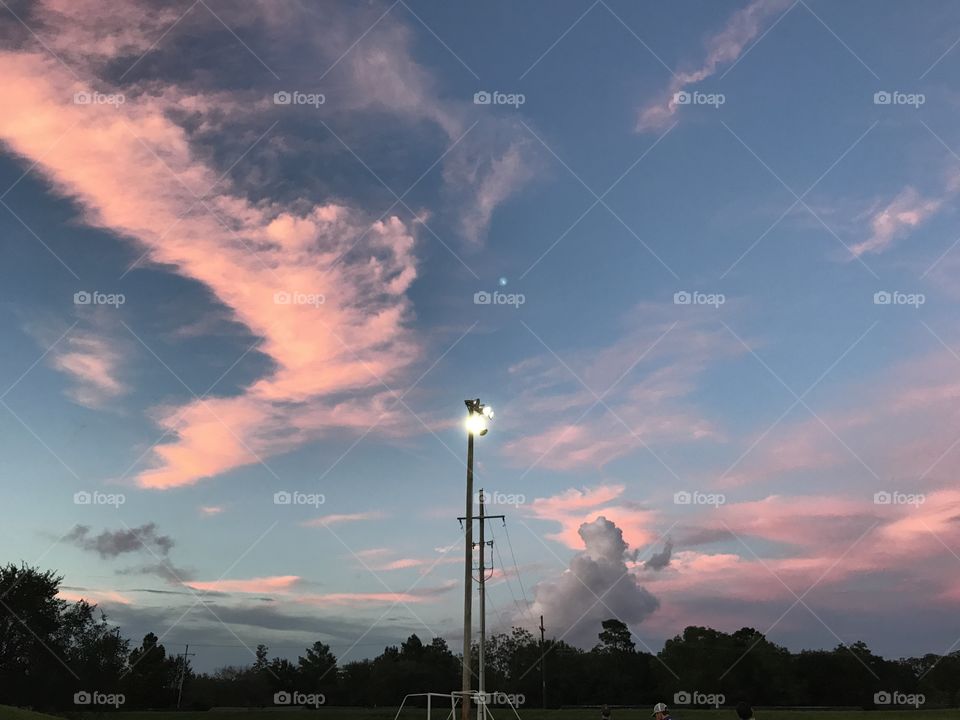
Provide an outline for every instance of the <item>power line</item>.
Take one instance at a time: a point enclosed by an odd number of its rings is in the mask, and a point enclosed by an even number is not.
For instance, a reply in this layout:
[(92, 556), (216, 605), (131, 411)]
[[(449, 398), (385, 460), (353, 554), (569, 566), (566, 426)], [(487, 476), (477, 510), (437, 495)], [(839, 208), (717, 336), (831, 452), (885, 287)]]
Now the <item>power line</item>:
[(519, 568), (514, 551), (507, 526), (504, 522), (504, 529), (513, 562), (516, 570), (518, 583), (520, 587), (524, 602), (524, 605), (527, 609), (528, 614), (530, 614), (532, 620), (532, 614), (530, 611), (530, 604), (526, 595)]
[[(506, 565), (499, 550), (499, 545), (495, 543), (494, 548), (496, 552), (502, 568), (504, 569), (504, 578), (507, 586), (515, 605), (520, 613), (523, 614), (525, 610), (529, 613), (529, 609), (521, 606), (513, 590), (507, 573), (506, 572)], [(491, 533), (493, 536), (493, 530), (491, 526)], [(496, 540), (495, 535), (494, 536), (494, 540)]]

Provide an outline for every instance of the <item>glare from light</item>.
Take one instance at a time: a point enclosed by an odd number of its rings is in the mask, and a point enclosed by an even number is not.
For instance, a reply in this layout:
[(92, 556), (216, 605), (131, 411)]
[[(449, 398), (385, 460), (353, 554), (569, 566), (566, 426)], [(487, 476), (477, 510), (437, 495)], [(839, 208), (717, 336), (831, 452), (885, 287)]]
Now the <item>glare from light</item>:
[(483, 414), (473, 413), (469, 413), (466, 419), (466, 428), (468, 432), (474, 435), (482, 435), (486, 433), (487, 429), (486, 424), (487, 419)]
[(493, 419), (494, 417), (494, 412), (491, 406), (485, 406), (483, 409), (483, 414), (489, 419)]

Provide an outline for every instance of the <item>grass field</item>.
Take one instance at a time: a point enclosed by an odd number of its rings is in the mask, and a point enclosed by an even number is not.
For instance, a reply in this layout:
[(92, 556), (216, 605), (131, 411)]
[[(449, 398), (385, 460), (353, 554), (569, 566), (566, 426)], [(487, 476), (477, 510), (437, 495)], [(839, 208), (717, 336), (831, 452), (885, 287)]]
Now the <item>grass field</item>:
[[(68, 717), (80, 720), (99, 720), (103, 718), (117, 720), (318, 720), (323, 717), (332, 720), (386, 720), (394, 718), (397, 708), (348, 708), (326, 707), (316, 711), (279, 711), (247, 710), (200, 712), (148, 712), (70, 713)], [(757, 711), (757, 720), (905, 720), (919, 716), (924, 720), (960, 720), (960, 710), (829, 711), (803, 711), (770, 709)], [(520, 710), (520, 717), (525, 720), (599, 720), (599, 711), (595, 709), (544, 710), (531, 708)], [(688, 710), (676, 713), (676, 720), (730, 720), (736, 717), (731, 709), (714, 710)], [(0, 720), (49, 720), (50, 716), (0, 705)], [(643, 709), (614, 709), (613, 720), (649, 720), (649, 711)], [(400, 716), (407, 720), (427, 717), (424, 709), (411, 709)], [(506, 720), (514, 715), (507, 709), (499, 708), (492, 711), (495, 720)], [(442, 720), (443, 714), (434, 713), (434, 718)]]

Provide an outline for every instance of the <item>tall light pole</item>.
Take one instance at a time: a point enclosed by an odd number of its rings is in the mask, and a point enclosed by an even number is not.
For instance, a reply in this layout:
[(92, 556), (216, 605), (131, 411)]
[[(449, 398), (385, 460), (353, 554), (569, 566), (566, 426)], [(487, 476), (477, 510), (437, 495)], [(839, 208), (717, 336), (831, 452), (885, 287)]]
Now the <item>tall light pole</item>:
[(487, 434), (487, 420), (493, 417), (492, 409), (483, 405), (478, 398), (465, 400), (467, 410), (466, 427), (468, 436), (467, 457), (467, 475), (465, 524), (465, 556), (464, 579), (465, 583), (464, 602), (464, 635), (462, 685), (463, 696), (461, 710), (461, 720), (470, 720), (471, 714), (470, 695), (472, 688), (471, 652), (472, 648), (472, 584), (473, 562), (473, 480), (474, 436)]

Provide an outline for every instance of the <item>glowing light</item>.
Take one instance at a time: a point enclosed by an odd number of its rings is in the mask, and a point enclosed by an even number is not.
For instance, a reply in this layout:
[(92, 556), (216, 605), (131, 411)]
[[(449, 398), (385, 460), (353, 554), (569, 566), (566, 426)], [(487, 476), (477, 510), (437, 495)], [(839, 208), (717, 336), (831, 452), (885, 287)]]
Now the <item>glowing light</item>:
[(473, 413), (469, 413), (466, 419), (466, 428), (469, 433), (477, 435), (482, 435), (487, 433), (487, 417), (483, 414)]

